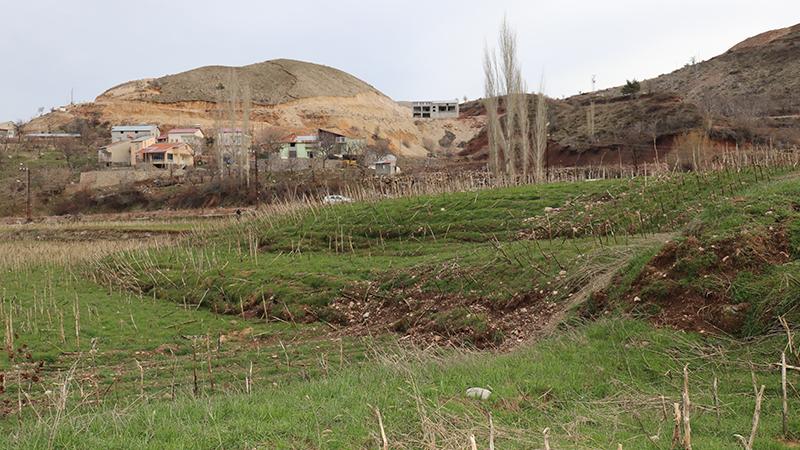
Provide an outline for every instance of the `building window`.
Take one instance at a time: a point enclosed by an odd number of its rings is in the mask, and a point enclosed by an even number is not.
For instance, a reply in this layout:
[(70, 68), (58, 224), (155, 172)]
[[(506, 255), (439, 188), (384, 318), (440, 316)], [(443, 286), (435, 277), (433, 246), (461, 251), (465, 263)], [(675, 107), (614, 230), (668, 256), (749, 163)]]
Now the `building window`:
[(293, 159), (297, 158), (297, 151), (295, 150), (290, 150), (289, 153), (289, 158), (292, 159)]

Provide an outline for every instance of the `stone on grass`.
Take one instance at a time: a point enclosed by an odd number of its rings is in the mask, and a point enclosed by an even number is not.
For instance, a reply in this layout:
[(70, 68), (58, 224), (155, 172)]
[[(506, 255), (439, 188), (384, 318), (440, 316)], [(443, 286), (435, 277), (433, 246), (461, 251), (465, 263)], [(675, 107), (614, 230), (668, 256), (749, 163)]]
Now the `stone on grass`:
[(487, 389), (476, 387), (471, 387), (466, 390), (467, 397), (479, 399), (484, 400), (488, 399), (492, 392)]

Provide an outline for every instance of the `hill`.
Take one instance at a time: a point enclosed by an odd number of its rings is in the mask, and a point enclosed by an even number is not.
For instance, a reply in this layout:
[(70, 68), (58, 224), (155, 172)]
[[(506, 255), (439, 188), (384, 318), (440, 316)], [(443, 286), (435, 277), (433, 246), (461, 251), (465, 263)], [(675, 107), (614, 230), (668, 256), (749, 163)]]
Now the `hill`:
[[(563, 99), (549, 99), (550, 142), (547, 160), (556, 165), (598, 164), (611, 159), (629, 164), (656, 161), (656, 148), (661, 156), (667, 156), (680, 147), (680, 137), (691, 132), (704, 132), (718, 149), (751, 143), (790, 146), (800, 144), (800, 79), (800, 24), (756, 35), (739, 43), (723, 54), (709, 60), (689, 65), (670, 73), (640, 83), (642, 91), (635, 95), (624, 95), (621, 86), (592, 93), (586, 93)], [(486, 155), (486, 135), (481, 132), (460, 154), (473, 159), (484, 159)], [(587, 115), (593, 103), (595, 110), (595, 136), (591, 137), (587, 125)], [(482, 104), (474, 102), (463, 109), (469, 114), (479, 116), (484, 114)], [(533, 106), (529, 112), (533, 118)]]
[(734, 46), (728, 51), (709, 60), (691, 65), (647, 81), (655, 91), (674, 92), (682, 96), (684, 100), (701, 106), (714, 114), (728, 117), (745, 116), (765, 117), (800, 114), (800, 47), (800, 24), (790, 27), (769, 31), (747, 39)]
[(413, 120), (410, 109), (401, 106), (370, 85), (347, 73), (327, 66), (293, 60), (281, 59), (239, 67), (208, 66), (158, 78), (130, 81), (107, 90), (90, 103), (71, 106), (64, 111), (56, 111), (33, 120), (28, 129), (32, 131), (75, 127), (75, 122), (89, 120), (107, 127), (113, 124), (156, 123), (167, 129), (173, 126), (198, 125), (208, 128), (215, 127), (214, 113), (217, 101), (231, 86), (232, 81), (241, 86), (249, 86), (253, 102), (251, 120), (254, 131), (275, 127), (286, 132), (306, 132), (319, 128), (337, 129), (353, 137), (365, 139), (370, 143), (386, 142), (394, 153), (403, 156), (421, 157), (441, 148), (435, 144), (444, 139), (454, 147), (473, 138), (481, 126), (481, 118), (421, 122)]
[(99, 96), (97, 101), (110, 101), (114, 99), (139, 100), (158, 103), (201, 102), (216, 102), (220, 90), (224, 90), (233, 74), (239, 83), (250, 87), (254, 104), (275, 105), (302, 99), (317, 97), (354, 97), (360, 94), (371, 94), (383, 96), (379, 91), (355, 77), (342, 71), (326, 66), (293, 60), (279, 59), (241, 67), (207, 66), (155, 79), (133, 81), (110, 89)]

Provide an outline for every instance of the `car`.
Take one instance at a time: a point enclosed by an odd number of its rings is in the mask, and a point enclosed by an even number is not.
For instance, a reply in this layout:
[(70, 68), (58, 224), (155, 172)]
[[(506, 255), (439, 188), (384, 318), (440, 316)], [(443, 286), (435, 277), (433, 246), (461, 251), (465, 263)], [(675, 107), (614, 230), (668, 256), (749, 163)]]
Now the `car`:
[(341, 195), (336, 194), (332, 195), (328, 195), (323, 198), (323, 203), (328, 204), (351, 203), (354, 199)]

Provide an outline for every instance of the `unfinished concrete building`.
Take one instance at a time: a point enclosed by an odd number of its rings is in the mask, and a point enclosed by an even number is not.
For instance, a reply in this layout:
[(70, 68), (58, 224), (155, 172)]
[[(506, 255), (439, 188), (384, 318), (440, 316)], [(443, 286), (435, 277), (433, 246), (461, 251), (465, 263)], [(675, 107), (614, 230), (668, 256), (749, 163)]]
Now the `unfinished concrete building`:
[(423, 119), (451, 119), (458, 118), (459, 114), (459, 102), (455, 100), (453, 101), (416, 101), (412, 102), (413, 117)]

